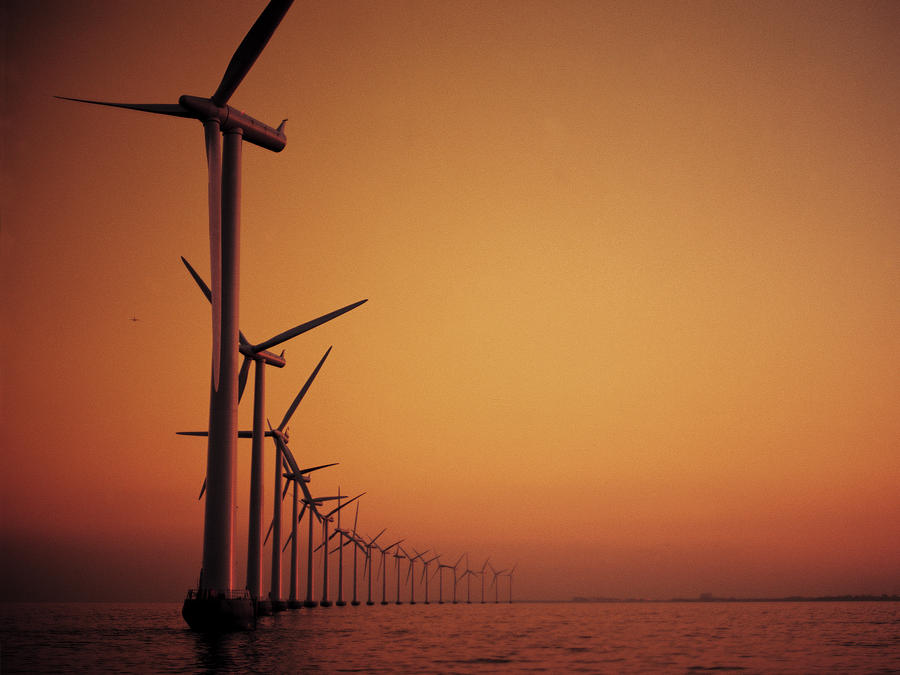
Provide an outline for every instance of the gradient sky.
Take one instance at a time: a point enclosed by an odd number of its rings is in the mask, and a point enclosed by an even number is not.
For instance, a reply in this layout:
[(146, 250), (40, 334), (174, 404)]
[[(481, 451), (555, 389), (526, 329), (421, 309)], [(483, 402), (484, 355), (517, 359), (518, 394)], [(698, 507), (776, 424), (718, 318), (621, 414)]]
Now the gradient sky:
[[(415, 546), (507, 567), (517, 562), (516, 597), (565, 600), (574, 595), (659, 598), (703, 593), (746, 596), (900, 593), (900, 184), (900, 3), (896, 2), (297, 2), (230, 103), (274, 127), (286, 116), (288, 145), (280, 155), (244, 145), (240, 325), (254, 342), (360, 298), (366, 305), (285, 345), (288, 367), (268, 374), (268, 413), (275, 424), (327, 346), (335, 348), (291, 424), (291, 446), (301, 464), (342, 463), (314, 476), (314, 493), (362, 492), (359, 529), (406, 538)], [(2, 447), (1, 598), (180, 600), (200, 569), (205, 441), (175, 437), (175, 430), (204, 428), (208, 416), (209, 308), (178, 260), (183, 254), (208, 278), (206, 171), (200, 123), (59, 101), (53, 95), (133, 102), (174, 103), (181, 93), (209, 96), (263, 2), (12, 1), (3, 3), (2, 171)], [(243, 581), (250, 442), (240, 441), (237, 580)], [(250, 396), (241, 405), (242, 428), (250, 427)]]

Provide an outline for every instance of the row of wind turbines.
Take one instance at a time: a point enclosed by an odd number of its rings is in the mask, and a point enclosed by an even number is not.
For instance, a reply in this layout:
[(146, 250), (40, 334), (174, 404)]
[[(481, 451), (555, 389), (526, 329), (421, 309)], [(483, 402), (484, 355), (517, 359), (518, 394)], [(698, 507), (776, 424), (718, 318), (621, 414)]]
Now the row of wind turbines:
[[(343, 496), (313, 497), (309, 490), (310, 474), (331, 465), (300, 468), (288, 446), (287, 424), (331, 350), (323, 356), (277, 427), (270, 426), (265, 414), (265, 367), (284, 368), (285, 358), (269, 350), (365, 303), (361, 300), (294, 327), (260, 343), (251, 343), (239, 329), (239, 287), (241, 162), (244, 142), (277, 153), (286, 146), (285, 121), (274, 128), (229, 105), (230, 99), (252, 67), (291, 6), (293, 0), (270, 0), (236, 49), (211, 97), (181, 95), (176, 103), (122, 103), (62, 97), (67, 100), (199, 121), (202, 125), (206, 152), (211, 282), (208, 287), (185, 259), (185, 263), (212, 306), (212, 335), (209, 420), (208, 430), (186, 433), (207, 436), (206, 478), (200, 495), (205, 496), (202, 561), (198, 587), (189, 591), (181, 613), (191, 628), (208, 631), (223, 631), (255, 627), (258, 612), (281, 609), (281, 530), (283, 494), (293, 485), (291, 533), (283, 546), (292, 545), (290, 601), (297, 602), (299, 537), (296, 530), (304, 513), (309, 513), (307, 601), (311, 603), (313, 519), (323, 524), (323, 599), (319, 604), (327, 603), (329, 544), (337, 534), (338, 576), (343, 577), (343, 549), (353, 544), (354, 557), (363, 550), (371, 588), (373, 552), (381, 551), (382, 602), (386, 602), (386, 557), (392, 549), (398, 565), (404, 557), (409, 563), (408, 579), (412, 579), (416, 560), (422, 563), (426, 582), (428, 564), (437, 563), (441, 578), (439, 602), (443, 591), (443, 569), (453, 569), (455, 601), (458, 562), (452, 566), (433, 556), (425, 563), (424, 554), (408, 555), (397, 542), (382, 549), (375, 538), (365, 539), (353, 528), (344, 530), (337, 521), (335, 531), (329, 536), (327, 525), (361, 494), (349, 500)], [(245, 589), (234, 584), (234, 552), (238, 438), (252, 438), (250, 479), (247, 576)], [(264, 440), (267, 435), (275, 440), (274, 517), (271, 532), (273, 552), (271, 582), (268, 598), (263, 597), (261, 586)], [(253, 430), (239, 431), (237, 418), (238, 404), (246, 387), (250, 366), (254, 364)], [(499, 575), (508, 574), (511, 586), (513, 570), (492, 570), (496, 598)], [(463, 574), (469, 581), (476, 572), (467, 568)], [(337, 502), (337, 506), (327, 511), (326, 503)]]
[[(403, 538), (387, 546), (377, 543), (387, 529), (368, 539), (358, 531), (358, 501), (352, 528), (341, 527), (341, 511), (364, 494), (348, 499), (346, 495), (314, 496), (310, 492), (311, 472), (335, 466), (337, 462), (301, 469), (289, 447), (289, 423), (332, 351), (330, 346), (308, 377), (276, 428), (266, 418), (267, 430), (261, 426), (265, 415), (264, 365), (285, 367), (283, 352), (277, 358), (265, 348), (279, 345), (304, 332), (364, 304), (362, 300), (283, 332), (259, 345), (253, 345), (239, 332), (244, 361), (238, 377), (238, 399), (243, 397), (252, 358), (247, 352), (263, 354), (256, 362), (255, 373), (253, 430), (238, 430), (238, 438), (252, 438), (250, 517), (248, 534), (247, 589), (254, 601), (257, 615), (269, 615), (275, 612), (302, 607), (332, 606), (329, 596), (329, 561), (337, 553), (337, 606), (344, 606), (344, 549), (350, 545), (353, 553), (351, 605), (358, 605), (359, 555), (363, 558), (362, 573), (367, 582), (367, 605), (374, 605), (373, 586), (374, 556), (380, 553), (378, 569), (374, 574), (374, 581), (381, 579), (381, 605), (387, 605), (387, 556), (394, 557), (397, 576), (395, 604), (402, 604), (401, 588), (409, 585), (409, 604), (415, 604), (416, 576), (414, 572), (417, 561), (423, 566), (419, 584), (424, 584), (424, 603), (429, 604), (429, 579), (439, 575), (438, 603), (443, 605), (444, 571), (452, 576), (452, 602), (457, 603), (457, 583), (466, 579), (466, 602), (471, 602), (471, 579), (481, 577), (481, 603), (485, 602), (485, 580), (487, 568), (493, 576), (489, 588), (494, 588), (494, 602), (499, 602), (499, 578), (508, 577), (508, 601), (512, 603), (512, 578), (515, 568), (496, 570), (487, 559), (478, 571), (469, 567), (468, 554), (460, 555), (453, 565), (441, 562), (441, 555), (413, 549), (409, 552), (402, 547)], [(262, 523), (262, 442), (265, 437), (272, 437), (275, 453), (273, 516), (261, 545), (258, 538)], [(305, 600), (300, 602), (300, 526), (306, 513), (308, 526)], [(266, 598), (263, 593), (261, 575), (262, 549), (271, 540), (271, 585)], [(292, 487), (290, 534), (282, 541), (283, 503)], [(290, 545), (289, 595), (284, 599), (282, 581), (282, 556)], [(319, 552), (323, 595), (318, 601), (314, 598), (315, 570), (314, 555)], [(183, 256), (183, 263), (207, 299), (211, 298), (210, 288)], [(175, 433), (187, 436), (208, 436), (208, 431), (184, 431)], [(321, 542), (316, 545), (315, 522), (322, 526)], [(407, 574), (401, 583), (401, 560), (407, 560)], [(206, 488), (205, 479), (198, 498), (203, 499)], [(429, 575), (429, 565), (437, 563), (433, 574)], [(327, 509), (328, 502), (337, 502), (335, 508)], [(459, 567), (465, 557), (465, 568), (460, 574)], [(329, 534), (330, 523), (335, 523), (335, 529)]]

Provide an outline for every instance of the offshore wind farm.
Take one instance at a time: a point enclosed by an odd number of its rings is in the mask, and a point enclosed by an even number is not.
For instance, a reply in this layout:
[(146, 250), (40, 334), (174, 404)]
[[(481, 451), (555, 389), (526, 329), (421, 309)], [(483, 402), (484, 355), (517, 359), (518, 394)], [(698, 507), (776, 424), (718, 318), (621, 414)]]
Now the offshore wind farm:
[(3, 600), (182, 600), (185, 624), (202, 631), (278, 626), (285, 616), (409, 616), (425, 611), (510, 611), (526, 602), (588, 597), (657, 600), (678, 597), (896, 596), (898, 498), (896, 264), (898, 61), (894, 5), (749, 6), (531, 2), (466, 5), (228, 3), (71, 5), (52, 1), (4, 5), (3, 306)]

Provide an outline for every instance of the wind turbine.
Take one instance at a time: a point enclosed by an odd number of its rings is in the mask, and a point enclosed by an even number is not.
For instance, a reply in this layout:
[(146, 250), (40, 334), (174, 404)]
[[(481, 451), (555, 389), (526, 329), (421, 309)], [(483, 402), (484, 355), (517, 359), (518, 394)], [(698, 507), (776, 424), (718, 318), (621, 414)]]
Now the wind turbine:
[(417, 555), (409, 557), (409, 568), (407, 578), (410, 583), (410, 604), (412, 605), (416, 604), (414, 597), (415, 578), (413, 573), (415, 560), (420, 559), (428, 552), (427, 548), (424, 552), (420, 553), (413, 547), (413, 552)]
[(489, 565), (493, 575), (491, 586), (494, 586), (495, 590), (495, 604), (499, 602), (498, 595), (499, 584), (498, 581), (499, 576), (505, 573), (506, 571), (505, 569), (500, 571), (494, 570), (493, 566)]
[(483, 565), (479, 573), (481, 577), (481, 602), (483, 605), (485, 601), (484, 596), (484, 586), (485, 572), (485, 568), (489, 566), (489, 557)]
[(323, 549), (323, 593), (321, 602), (319, 604), (323, 607), (330, 607), (332, 604), (328, 598), (328, 543), (329, 539), (328, 530), (328, 523), (333, 521), (333, 517), (335, 513), (339, 513), (339, 511), (365, 494), (364, 492), (345, 502), (341, 503), (342, 496), (339, 489), (337, 498), (338, 502), (338, 506), (322, 516), (323, 532), (323, 540), (319, 547)]
[(366, 558), (364, 566), (364, 572), (367, 565), (368, 570), (368, 587), (367, 600), (366, 604), (370, 606), (375, 604), (372, 598), (372, 572), (373, 568), (372, 555), (372, 548), (377, 548), (381, 550), (376, 543), (377, 539), (387, 530), (383, 529), (379, 534), (365, 543), (366, 554)]
[(380, 569), (382, 573), (382, 596), (381, 605), (387, 605), (388, 603), (386, 599), (386, 575), (387, 573), (385, 561), (385, 556), (390, 550), (404, 541), (403, 539), (402, 539), (384, 548), (379, 548), (381, 554)]
[(401, 594), (400, 571), (400, 560), (404, 558), (408, 559), (408, 555), (402, 547), (398, 545), (396, 550), (393, 556), (396, 560), (397, 580), (396, 590), (397, 594), (396, 604), (398, 605), (402, 604), (400, 594)]
[(466, 577), (467, 583), (467, 604), (471, 604), (470, 583), (472, 577), (478, 573), (473, 571), (469, 568), (469, 562), (468, 553), (465, 554), (466, 562), (466, 568), (460, 578)]
[[(336, 462), (307, 469), (303, 469), (299, 475), (294, 474), (289, 470), (283, 474), (293, 485), (292, 524), (292, 531), (282, 548), (282, 554), (292, 540), (290, 571), (290, 586), (288, 602), (288, 608), (295, 609), (301, 606), (298, 596), (299, 570), (299, 541), (298, 526), (308, 506), (305, 500), (298, 516), (298, 503), (300, 503), (298, 492), (298, 485), (310, 481), (308, 474), (314, 471), (336, 465)], [(289, 484), (286, 484), (282, 497), (286, 492)], [(275, 519), (271, 522), (274, 526)]]
[[(287, 435), (281, 431), (273, 430), (267, 419), (269, 428), (280, 451), (281, 456), (289, 465), (292, 476), (302, 476), (310, 471), (300, 470), (287, 444)], [(312, 590), (314, 569), (312, 564), (313, 552), (313, 518), (309, 517), (307, 581), (307, 596), (304, 603), (304, 607), (315, 607), (316, 603), (312, 600)], [(324, 501), (339, 499), (341, 496), (313, 498), (306, 484), (308, 480), (296, 480), (304, 494), (303, 501), (319, 521), (325, 523), (325, 517), (319, 513), (318, 509)], [(280, 529), (280, 504), (278, 512), (273, 521)], [(314, 468), (323, 468), (329, 464)]]
[(429, 604), (428, 587), (428, 565), (441, 557), (439, 554), (435, 554), (431, 559), (425, 560), (423, 558), (423, 571), (422, 578), (424, 581), (424, 585), (425, 597), (424, 604)]
[[(272, 610), (279, 611), (285, 608), (281, 600), (281, 557), (279, 551), (281, 544), (281, 484), (283, 456), (282, 445), (275, 441), (274, 516), (275, 527), (274, 532), (270, 597), (267, 601), (261, 599), (261, 551), (260, 534), (262, 522), (263, 472), (263, 442), (265, 434), (280, 438), (285, 443), (288, 437), (286, 430), (288, 423), (322, 367), (332, 348), (330, 346), (308, 378), (285, 413), (277, 429), (272, 429), (266, 434), (261, 417), (264, 405), (263, 368), (261, 360), (257, 362), (254, 396), (254, 418), (252, 431), (237, 431), (238, 437), (251, 437), (253, 441), (251, 463), (250, 507), (248, 534), (247, 586), (257, 606), (257, 611), (267, 612), (266, 602), (270, 602)], [(208, 432), (176, 432), (182, 435), (205, 436)], [(201, 498), (207, 483), (206, 479), (200, 493)], [(195, 277), (201, 285), (203, 280)], [(272, 354), (262, 349), (263, 354)], [(283, 358), (277, 357), (284, 365)], [(190, 271), (195, 274), (186, 261)]]
[(365, 542), (361, 540), (356, 530), (358, 519), (359, 504), (358, 501), (355, 511), (353, 528), (349, 531), (341, 530), (342, 536), (347, 538), (347, 543), (341, 543), (341, 547), (346, 546), (348, 543), (353, 545), (353, 562), (352, 585), (352, 595), (351, 606), (358, 606), (360, 603), (357, 592), (358, 586), (358, 551), (361, 550), (367, 553)]
[[(339, 536), (338, 554), (339, 556), (338, 581), (338, 598), (336, 602), (337, 607), (347, 605), (343, 598), (343, 553), (345, 532), (341, 527), (341, 512), (337, 511), (338, 520), (333, 537), (336, 535)], [(355, 577), (356, 571), (355, 564), (356, 560), (355, 555), (355, 548), (354, 551), (354, 600), (355, 598)], [(358, 510), (359, 502), (357, 502), (356, 515), (358, 515)]]
[(453, 574), (454, 582), (454, 591), (453, 602), (456, 603), (456, 581), (455, 570), (463, 556), (461, 555), (460, 557), (454, 565), (439, 563), (436, 574), (439, 574), (439, 604), (443, 604), (442, 594), (443, 588), (443, 569), (450, 569), (454, 570)]
[(457, 583), (458, 579), (456, 574), (458, 565), (461, 561), (463, 556), (460, 556), (456, 563), (452, 566), (453, 572), (453, 604), (457, 604)]
[(517, 562), (509, 571), (503, 575), (509, 577), (508, 594), (508, 601), (511, 605), (512, 601), (512, 577), (515, 570), (517, 566)]
[[(212, 344), (209, 431), (206, 477), (208, 485), (205, 507), (202, 564), (198, 590), (189, 592), (182, 610), (183, 616), (192, 629), (226, 630), (255, 627), (255, 617), (249, 593), (233, 590), (233, 546), (237, 429), (240, 178), (241, 151), (243, 140), (277, 153), (285, 147), (284, 121), (275, 129), (228, 105), (229, 100), (257, 59), (291, 5), (293, 0), (271, 0), (238, 46), (215, 92), (209, 98), (182, 95), (177, 104), (132, 104), (70, 99), (85, 102), (198, 120), (203, 123), (208, 169), (210, 255), (212, 276)], [(220, 136), (224, 134), (224, 154)]]

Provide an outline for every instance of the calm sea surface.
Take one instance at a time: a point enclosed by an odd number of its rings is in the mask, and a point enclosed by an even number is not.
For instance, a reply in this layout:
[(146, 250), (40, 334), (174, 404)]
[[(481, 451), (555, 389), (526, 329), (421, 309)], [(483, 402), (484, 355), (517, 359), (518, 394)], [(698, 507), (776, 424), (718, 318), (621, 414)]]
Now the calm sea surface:
[(900, 602), (815, 603), (680, 603), (590, 604), (548, 603), (367, 606), (292, 611), (262, 619), (256, 631), (212, 638), (189, 631), (180, 616), (180, 604), (0, 604), (0, 672), (371, 672), (406, 673), (561, 672), (617, 673), (632, 672), (740, 671), (764, 673), (900, 673)]

